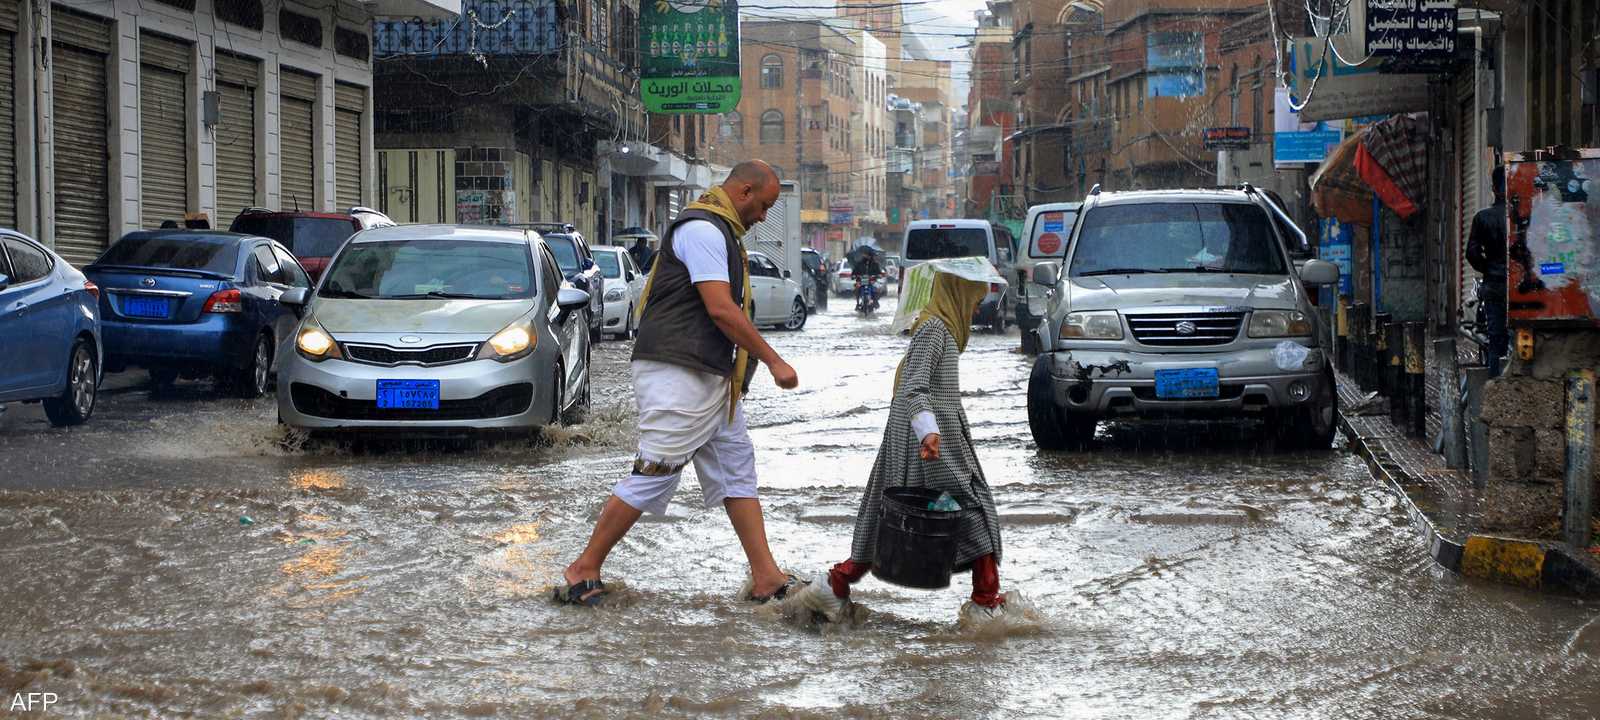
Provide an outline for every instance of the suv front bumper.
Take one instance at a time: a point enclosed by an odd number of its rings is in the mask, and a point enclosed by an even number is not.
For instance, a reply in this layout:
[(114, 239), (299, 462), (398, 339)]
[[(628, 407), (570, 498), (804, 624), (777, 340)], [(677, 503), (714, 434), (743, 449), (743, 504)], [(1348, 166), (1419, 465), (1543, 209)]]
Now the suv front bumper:
[[(1146, 353), (1117, 350), (1074, 349), (1051, 352), (1052, 394), (1057, 406), (1069, 412), (1106, 417), (1121, 415), (1155, 416), (1170, 415), (1244, 415), (1265, 410), (1299, 407), (1323, 396), (1324, 384), (1328, 382), (1324, 355), (1320, 349), (1312, 348), (1299, 369), (1281, 369), (1275, 364), (1272, 346), (1202, 353)], [(1214, 398), (1192, 399), (1157, 399), (1155, 372), (1163, 369), (1217, 368), (1219, 377), (1219, 395)]]

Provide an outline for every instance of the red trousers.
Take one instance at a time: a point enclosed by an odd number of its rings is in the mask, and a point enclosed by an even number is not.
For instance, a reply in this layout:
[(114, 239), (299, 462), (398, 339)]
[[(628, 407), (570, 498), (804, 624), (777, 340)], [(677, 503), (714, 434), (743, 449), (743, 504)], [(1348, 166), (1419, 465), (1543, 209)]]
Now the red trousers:
[[(1000, 607), (1005, 601), (999, 590), (998, 564), (993, 555), (986, 555), (974, 560), (972, 568), (973, 589), (971, 599), (976, 604), (990, 608)], [(836, 597), (848, 599), (850, 592), (850, 585), (859, 580), (871, 569), (871, 564), (847, 560), (834, 566), (828, 573), (829, 585)]]

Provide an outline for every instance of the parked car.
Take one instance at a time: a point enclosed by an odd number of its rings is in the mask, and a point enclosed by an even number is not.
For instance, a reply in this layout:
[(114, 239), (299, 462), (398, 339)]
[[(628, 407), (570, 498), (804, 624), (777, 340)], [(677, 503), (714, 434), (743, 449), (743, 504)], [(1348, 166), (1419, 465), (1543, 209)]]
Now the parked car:
[(596, 342), (600, 341), (605, 311), (604, 304), (605, 277), (595, 262), (589, 247), (580, 236), (553, 232), (543, 234), (543, 239), (556, 258), (559, 266), (572, 286), (589, 294), (591, 299), (585, 318), (590, 329), (590, 341)]
[(1091, 193), (1084, 204), (1062, 260), (1036, 264), (1031, 280), (1054, 290), (1040, 331), (1043, 349), (1030, 376), (1027, 400), (1030, 429), (1041, 450), (1086, 446), (1099, 419), (1180, 415), (1255, 416), (1265, 418), (1282, 445), (1325, 449), (1332, 442), (1337, 408), (1333, 374), (1320, 321), (1306, 288), (1338, 282), (1338, 268), (1329, 262), (1311, 259), (1297, 272), (1273, 206), (1258, 192), (1246, 186), (1243, 190), (1152, 191)]
[(348, 213), (332, 213), (273, 211), (262, 208), (246, 208), (230, 225), (231, 232), (267, 237), (277, 241), (293, 253), (314, 282), (319, 278), (329, 259), (351, 235), (365, 229), (393, 226), (394, 222), (384, 214), (367, 207), (353, 207)]
[(574, 224), (562, 222), (536, 222), (516, 224), (513, 226), (534, 230), (542, 235), (551, 234), (567, 235), (576, 238), (585, 248), (589, 247), (586, 239)]
[(882, 267), (886, 276), (891, 282), (898, 283), (900, 279), (902, 259), (897, 255), (886, 255), (882, 264)]
[(774, 325), (790, 331), (803, 329), (809, 314), (799, 285), (792, 277), (792, 273), (783, 270), (766, 255), (759, 252), (750, 252), (748, 265), (752, 292), (752, 310), (755, 325)]
[(605, 280), (603, 330), (624, 338), (633, 338), (636, 332), (635, 309), (642, 295), (646, 277), (634, 264), (632, 257), (624, 247), (598, 246), (591, 250)]
[(636, 226), (622, 229), (621, 231), (612, 234), (610, 244), (627, 249), (633, 247), (639, 238), (644, 238), (647, 242), (647, 246), (653, 250), (659, 249), (659, 236), (645, 228)]
[(804, 247), (800, 250), (804, 278), (800, 278), (803, 294), (811, 311), (815, 312), (818, 307), (825, 307), (829, 290), (829, 264), (825, 256), (814, 248)]
[(15, 231), (0, 229), (0, 338), (4, 338), (5, 351), (0, 352), (0, 403), (41, 401), (47, 418), (53, 426), (79, 425), (89, 419), (94, 410), (101, 373), (103, 353), (97, 285), (48, 248)]
[(282, 423), (304, 430), (453, 433), (487, 429), (525, 430), (580, 418), (590, 404), (589, 340), (584, 313), (589, 295), (564, 284), (564, 276), (541, 236), (512, 229), (442, 225), (410, 225), (362, 233), (339, 251), (314, 293), (303, 289), (286, 294), (282, 303), (298, 309), (302, 317), (292, 337), (281, 346), (279, 412)]
[[(915, 220), (908, 225), (903, 243), (904, 255), (902, 266), (907, 268), (934, 259), (975, 256), (987, 258), (1002, 277), (1008, 277), (1014, 262), (1014, 243), (1011, 232), (1003, 226), (984, 220), (954, 219), (950, 220)], [(991, 284), (990, 292), (980, 304), (973, 323), (987, 326), (995, 333), (1004, 332), (1009, 322), (1008, 285)]]
[(286, 290), (311, 287), (308, 275), (287, 248), (269, 238), (217, 231), (162, 230), (132, 232), (119, 239), (84, 271), (101, 289), (100, 305), (106, 370), (117, 373), (133, 366), (147, 369), (157, 389), (181, 377), (213, 377), (221, 388), (245, 398), (257, 398), (268, 389), (279, 342), (290, 334), (296, 317), (278, 301)]
[(1063, 257), (1072, 226), (1076, 221), (1081, 203), (1049, 203), (1031, 206), (1028, 210), (1024, 226), (1025, 245), (1020, 250), (1020, 259), (1008, 279), (1013, 281), (1014, 320), (1020, 329), (1022, 350), (1028, 354), (1037, 354), (1040, 350), (1035, 329), (1045, 312), (1047, 289), (1043, 286), (1031, 282), (1031, 270), (1037, 263), (1055, 260)]

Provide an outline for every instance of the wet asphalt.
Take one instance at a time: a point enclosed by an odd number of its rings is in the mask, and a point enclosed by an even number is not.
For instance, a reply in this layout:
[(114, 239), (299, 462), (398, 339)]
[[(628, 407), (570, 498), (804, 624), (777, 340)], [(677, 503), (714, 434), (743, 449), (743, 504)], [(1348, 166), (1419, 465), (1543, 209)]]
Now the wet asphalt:
[[(467, 443), (304, 443), (276, 427), (273, 400), (225, 400), (198, 381), (153, 396), (137, 371), (109, 377), (94, 419), (85, 428), (51, 430), (37, 406), (10, 405), (0, 423), (0, 717), (18, 692), (55, 692), (60, 699), (43, 717), (317, 717), (1500, 718), (1591, 718), (1600, 710), (1600, 608), (1578, 600), (1471, 582), (1438, 569), (1400, 505), (1349, 452), (1282, 453), (1250, 423), (1103, 425), (1098, 448), (1084, 453), (1038, 453), (1028, 435), (1024, 394), (1029, 362), (1009, 335), (976, 334), (961, 360), (963, 399), (1004, 526), (1003, 587), (1026, 595), (1026, 620), (973, 632), (956, 623), (970, 583), (962, 576), (946, 591), (910, 591), (867, 578), (855, 596), (865, 611), (856, 625), (828, 626), (737, 600), (744, 560), (723, 512), (704, 509), (691, 471), (666, 516), (645, 518), (605, 566), (617, 598), (600, 611), (558, 607), (547, 599), (564, 566), (584, 544), (599, 504), (631, 463), (633, 430), (626, 343), (608, 341), (595, 350), (595, 407), (588, 422), (531, 439)], [(801, 376), (800, 389), (780, 392), (763, 375), (747, 404), (773, 548), (781, 564), (803, 575), (821, 572), (848, 553), (853, 513), (884, 427), (892, 375), (906, 340), (888, 332), (892, 301), (876, 319), (855, 318), (841, 300), (799, 332), (768, 335)]]

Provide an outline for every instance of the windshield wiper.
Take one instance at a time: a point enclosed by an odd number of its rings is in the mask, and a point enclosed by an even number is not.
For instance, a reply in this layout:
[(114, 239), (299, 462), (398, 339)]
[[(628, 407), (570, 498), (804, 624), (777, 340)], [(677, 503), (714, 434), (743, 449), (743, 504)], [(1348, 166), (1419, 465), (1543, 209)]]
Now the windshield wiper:
[(1078, 273), (1077, 275), (1081, 277), (1088, 277), (1109, 275), (1132, 274), (1157, 274), (1170, 272), (1166, 269), (1130, 268), (1112, 268)]
[(456, 293), (435, 290), (424, 293), (389, 296), (390, 298), (397, 299), (440, 298), (443, 299), (496, 299), (492, 297), (472, 294)]
[(324, 288), (320, 293), (322, 297), (346, 299), (377, 299), (375, 296), (337, 288)]
[(1231, 269), (1201, 265), (1181, 268), (1167, 268), (1163, 270), (1166, 272), (1177, 272), (1181, 273), (1185, 272), (1202, 273), (1234, 273), (1235, 271)]

